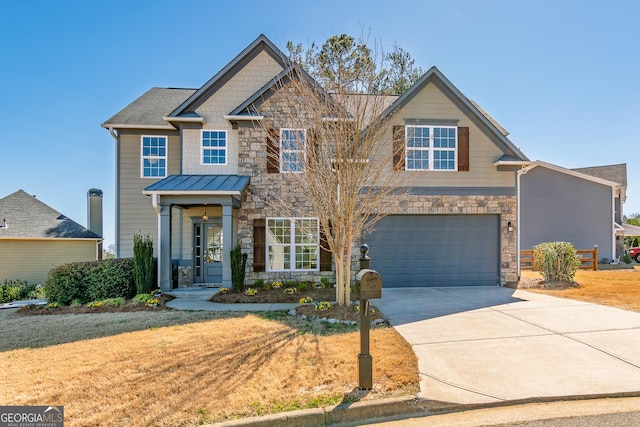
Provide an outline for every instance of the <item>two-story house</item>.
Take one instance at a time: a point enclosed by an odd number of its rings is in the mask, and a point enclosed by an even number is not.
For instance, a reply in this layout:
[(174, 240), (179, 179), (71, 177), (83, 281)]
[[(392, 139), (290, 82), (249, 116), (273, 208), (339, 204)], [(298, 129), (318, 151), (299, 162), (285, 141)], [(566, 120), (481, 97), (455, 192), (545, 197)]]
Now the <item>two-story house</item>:
[[(211, 284), (231, 285), (229, 252), (237, 243), (248, 256), (247, 279), (317, 278), (332, 273), (331, 257), (320, 245), (321, 230), (313, 211), (302, 209), (301, 219), (283, 216), (264, 200), (269, 191), (285, 191), (304, 200), (304, 189), (290, 188), (279, 190), (288, 162), (272, 162), (267, 154), (274, 141), (283, 161), (290, 137), (301, 130), (288, 128), (284, 122), (271, 133), (258, 123), (264, 116), (277, 117), (283, 106), (258, 95), (268, 90), (280, 90), (274, 82), (290, 65), (285, 55), (262, 34), (199, 89), (151, 89), (102, 124), (116, 141), (116, 256), (132, 256), (134, 232), (149, 233), (154, 237), (159, 266), (159, 280), (162, 290), (172, 289), (172, 266), (179, 268), (180, 286)], [(386, 215), (364, 240), (371, 248), (372, 266), (384, 277), (384, 286), (439, 286), (494, 285), (517, 280), (517, 201), (515, 171), (529, 161), (508, 138), (505, 130), (473, 102), (466, 97), (434, 66), (404, 94), (394, 99), (385, 113), (394, 125), (383, 140), (390, 163), (412, 177), (412, 188), (388, 202)], [(303, 242), (294, 236), (305, 235)]]

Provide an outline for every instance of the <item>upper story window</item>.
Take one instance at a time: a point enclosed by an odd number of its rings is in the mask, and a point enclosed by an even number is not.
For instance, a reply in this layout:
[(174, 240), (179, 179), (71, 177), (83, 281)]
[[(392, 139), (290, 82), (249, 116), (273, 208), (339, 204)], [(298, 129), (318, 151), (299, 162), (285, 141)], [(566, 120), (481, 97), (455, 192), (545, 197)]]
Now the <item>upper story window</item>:
[(267, 218), (267, 261), (268, 271), (317, 270), (319, 265), (319, 223), (317, 218)]
[(141, 177), (158, 178), (163, 178), (167, 176), (167, 136), (142, 136), (141, 141)]
[(227, 162), (227, 132), (223, 130), (218, 131), (214, 130), (203, 130), (202, 133), (201, 145), (202, 149), (202, 164), (212, 164), (225, 165)]
[(406, 170), (448, 170), (453, 171), (457, 170), (456, 160), (457, 158), (457, 128), (449, 126), (430, 126), (408, 125), (406, 128)]
[(306, 129), (280, 129), (280, 172), (302, 172), (305, 158), (305, 153)]

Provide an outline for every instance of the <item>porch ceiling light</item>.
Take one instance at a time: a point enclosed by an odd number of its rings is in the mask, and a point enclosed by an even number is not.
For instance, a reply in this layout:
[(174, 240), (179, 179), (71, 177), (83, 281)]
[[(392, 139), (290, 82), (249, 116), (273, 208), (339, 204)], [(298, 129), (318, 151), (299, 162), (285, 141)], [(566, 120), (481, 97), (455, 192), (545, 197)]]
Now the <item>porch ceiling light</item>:
[(204, 214), (202, 215), (202, 219), (205, 223), (208, 219), (208, 216), (206, 212), (206, 202), (204, 205)]

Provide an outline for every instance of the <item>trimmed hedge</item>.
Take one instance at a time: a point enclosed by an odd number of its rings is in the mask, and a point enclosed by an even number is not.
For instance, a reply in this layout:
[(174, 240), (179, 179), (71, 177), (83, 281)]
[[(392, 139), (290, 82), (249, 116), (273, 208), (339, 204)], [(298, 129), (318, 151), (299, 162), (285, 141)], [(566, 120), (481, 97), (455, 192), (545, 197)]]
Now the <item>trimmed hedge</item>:
[(93, 301), (121, 297), (129, 300), (137, 293), (133, 277), (133, 260), (129, 258), (87, 262), (76, 262), (58, 266), (50, 271), (45, 283), (45, 294), (50, 302), (56, 302), (62, 305), (69, 305), (74, 301), (83, 304)]

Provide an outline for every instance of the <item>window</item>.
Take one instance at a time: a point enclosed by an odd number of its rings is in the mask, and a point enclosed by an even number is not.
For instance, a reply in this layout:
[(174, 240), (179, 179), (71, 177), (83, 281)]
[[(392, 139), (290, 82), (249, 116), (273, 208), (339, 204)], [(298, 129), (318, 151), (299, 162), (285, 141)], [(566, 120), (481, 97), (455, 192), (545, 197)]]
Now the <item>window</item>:
[(225, 165), (227, 156), (227, 131), (202, 130), (202, 164), (214, 164)]
[(315, 218), (267, 218), (267, 265), (269, 271), (283, 271), (318, 270), (319, 248), (319, 221)]
[(418, 126), (406, 126), (406, 170), (456, 170), (456, 158), (457, 136), (456, 127)]
[(280, 172), (302, 172), (305, 156), (305, 151), (306, 129), (280, 129)]
[(144, 177), (161, 178), (166, 177), (167, 169), (167, 136), (142, 136), (141, 145), (142, 154), (141, 159), (142, 163), (141, 168), (141, 176)]

